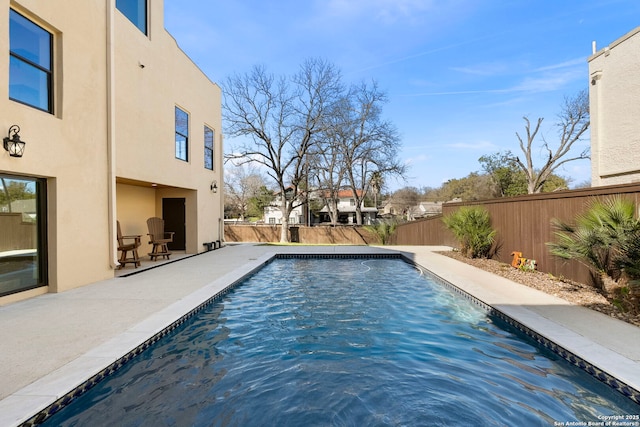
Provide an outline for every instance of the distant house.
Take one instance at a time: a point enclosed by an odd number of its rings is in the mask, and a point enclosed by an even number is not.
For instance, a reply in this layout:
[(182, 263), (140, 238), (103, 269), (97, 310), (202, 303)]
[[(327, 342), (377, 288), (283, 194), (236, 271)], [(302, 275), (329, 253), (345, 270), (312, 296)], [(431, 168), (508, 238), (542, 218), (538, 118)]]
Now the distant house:
[[(264, 208), (264, 223), (273, 225), (282, 223), (283, 214), (281, 210), (282, 198), (282, 194), (278, 191), (274, 196), (273, 200), (269, 205)], [(292, 211), (289, 218), (289, 224), (292, 225), (305, 223), (304, 219), (303, 206), (296, 206)], [(293, 194), (292, 195), (293, 188), (290, 187), (285, 190), (285, 197), (292, 198)]]
[[(269, 224), (273, 225), (277, 224), (281, 224), (283, 216), (279, 205), (272, 204), (264, 208), (264, 220), (265, 224)], [(298, 206), (293, 209), (289, 218), (289, 224), (291, 225), (304, 223), (303, 206)]]
[[(306, 204), (301, 205), (294, 208), (289, 218), (289, 224), (314, 224), (331, 223), (331, 218), (329, 208), (323, 201), (327, 199), (320, 194), (311, 192), (310, 201), (312, 205), (316, 204), (321, 201), (322, 208), (318, 210), (312, 209), (308, 214)], [(352, 190), (340, 190), (338, 193), (337, 208), (338, 212), (338, 223), (343, 224), (356, 224), (356, 200)], [(281, 195), (278, 193), (271, 204), (264, 209), (264, 220), (266, 224), (282, 224), (282, 213), (280, 209), (281, 203)], [(375, 219), (378, 211), (375, 207), (366, 207), (362, 201), (361, 213), (362, 212), (363, 225), (371, 224)]]
[(401, 217), (410, 221), (436, 215), (442, 213), (442, 202), (420, 202), (416, 205), (412, 206), (408, 208), (401, 204), (396, 203), (391, 199), (383, 203), (383, 207), (381, 216), (388, 218)]
[(610, 185), (640, 182), (640, 72), (640, 26), (599, 51), (595, 52), (588, 58), (590, 79), (589, 92), (590, 101), (592, 186)]
[(424, 218), (437, 215), (442, 213), (442, 202), (420, 202), (419, 204), (411, 208), (411, 215), (414, 220), (417, 219)]
[[(352, 190), (340, 190), (337, 195), (338, 197), (337, 203), (338, 219), (338, 223), (343, 224), (356, 224), (356, 199)], [(364, 199), (361, 192), (357, 193), (361, 200), (361, 205), (362, 221), (363, 225), (370, 225), (376, 219), (378, 210), (376, 207), (369, 207), (365, 206)], [(320, 223), (331, 223), (330, 207), (325, 204), (319, 211), (314, 213)]]

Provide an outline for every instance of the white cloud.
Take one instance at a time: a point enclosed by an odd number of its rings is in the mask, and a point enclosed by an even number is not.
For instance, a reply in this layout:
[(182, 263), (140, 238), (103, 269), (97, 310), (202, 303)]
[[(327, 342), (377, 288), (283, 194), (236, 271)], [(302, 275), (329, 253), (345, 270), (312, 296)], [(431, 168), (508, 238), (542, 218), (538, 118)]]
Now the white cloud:
[(537, 77), (528, 77), (523, 79), (521, 83), (512, 88), (513, 91), (534, 92), (546, 92), (558, 90), (579, 79), (585, 77), (584, 70), (573, 70), (557, 73), (550, 73)]
[(572, 68), (579, 67), (580, 69), (584, 68), (587, 63), (586, 57), (582, 57), (574, 59), (555, 64), (544, 66), (534, 70), (536, 72), (543, 72), (561, 69), (568, 68)]

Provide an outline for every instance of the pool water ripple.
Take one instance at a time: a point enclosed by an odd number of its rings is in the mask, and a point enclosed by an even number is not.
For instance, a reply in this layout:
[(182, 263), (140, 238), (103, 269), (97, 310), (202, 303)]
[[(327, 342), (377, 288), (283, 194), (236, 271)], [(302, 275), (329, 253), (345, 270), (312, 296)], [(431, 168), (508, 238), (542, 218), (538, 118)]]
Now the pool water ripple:
[(447, 290), (401, 260), (333, 260), (287, 259), (274, 261), (221, 300), (205, 310), (49, 420), (46, 425), (196, 426), (351, 425), (499, 426), (506, 425), (544, 426), (567, 421), (597, 421), (597, 416), (640, 413), (639, 407), (578, 369), (492, 321), (486, 310)]

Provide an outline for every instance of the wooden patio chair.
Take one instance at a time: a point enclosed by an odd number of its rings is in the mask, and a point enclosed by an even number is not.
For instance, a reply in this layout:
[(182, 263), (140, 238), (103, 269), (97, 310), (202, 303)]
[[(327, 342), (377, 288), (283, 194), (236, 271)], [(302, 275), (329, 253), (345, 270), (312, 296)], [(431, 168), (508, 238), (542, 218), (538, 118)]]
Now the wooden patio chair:
[(173, 242), (173, 237), (176, 232), (166, 232), (164, 229), (164, 222), (163, 218), (153, 217), (147, 220), (148, 227), (150, 239), (149, 243), (153, 245), (152, 253), (149, 253), (151, 260), (157, 260), (157, 258), (161, 256), (169, 260), (171, 253), (168, 249), (167, 244)]
[[(133, 235), (123, 236), (121, 230), (119, 221), (117, 221), (117, 234), (118, 250), (121, 251), (121, 255), (119, 259), (120, 266), (117, 268), (124, 268), (127, 263), (133, 263), (135, 268), (140, 265), (140, 261), (137, 249), (141, 244), (141, 235)], [(127, 257), (127, 252), (131, 252), (131, 256)]]

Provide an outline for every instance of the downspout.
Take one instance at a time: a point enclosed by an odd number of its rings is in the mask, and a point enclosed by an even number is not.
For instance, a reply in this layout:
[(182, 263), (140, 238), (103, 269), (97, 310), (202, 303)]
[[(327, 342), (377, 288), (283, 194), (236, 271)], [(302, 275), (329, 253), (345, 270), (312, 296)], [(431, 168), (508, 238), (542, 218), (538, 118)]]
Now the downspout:
[(112, 269), (119, 267), (116, 239), (117, 241), (116, 219), (117, 221), (116, 204), (116, 185), (115, 181), (116, 173), (115, 167), (116, 165), (115, 154), (116, 150), (115, 143), (115, 106), (114, 97), (115, 89), (114, 74), (114, 53), (115, 49), (114, 36), (114, 24), (115, 0), (107, 0), (106, 19), (107, 34), (106, 41), (106, 117), (107, 139), (107, 189), (109, 244), (109, 264)]
[(225, 241), (224, 232), (224, 182), (223, 161), (222, 161), (224, 150), (224, 134), (221, 133), (220, 138), (220, 155), (216, 157), (220, 159), (219, 163), (220, 165), (218, 169), (220, 174), (220, 203), (219, 210), (220, 216), (218, 219), (218, 228), (219, 228), (218, 232), (220, 243), (220, 247), (222, 247)]

